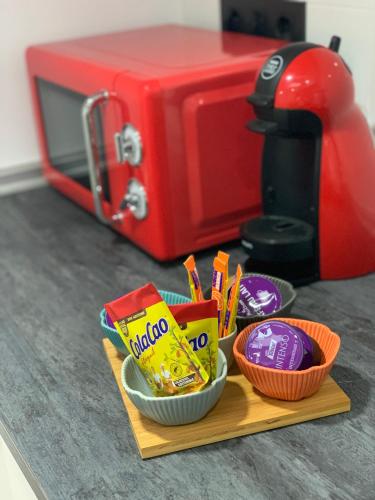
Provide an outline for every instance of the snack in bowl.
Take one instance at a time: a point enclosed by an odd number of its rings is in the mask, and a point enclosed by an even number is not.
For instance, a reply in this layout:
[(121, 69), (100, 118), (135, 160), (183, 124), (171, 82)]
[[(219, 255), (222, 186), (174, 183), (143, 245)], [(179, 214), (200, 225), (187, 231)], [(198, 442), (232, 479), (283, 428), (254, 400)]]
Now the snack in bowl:
[(127, 348), (136, 362), (155, 395), (160, 396), (179, 394), (201, 390), (208, 382), (209, 376), (191, 347), (166, 304), (153, 285), (150, 283), (105, 305), (105, 308)]
[(277, 285), (270, 279), (264, 276), (251, 275), (242, 278), (240, 285), (240, 293), (238, 311), (239, 316), (263, 316), (271, 314), (279, 310), (281, 306), (282, 300), (280, 291)]
[(238, 308), (239, 294), (239, 289), (241, 281), (242, 274), (242, 270), (240, 265), (238, 265), (234, 279), (234, 283), (228, 291), (228, 295), (227, 308), (225, 315), (223, 337), (225, 337), (233, 332), (235, 325)]
[(142, 415), (161, 424), (170, 426), (188, 424), (202, 419), (214, 406), (220, 398), (224, 389), (227, 373), (227, 367), (226, 358), (220, 349), (218, 355), (218, 365), (217, 376), (210, 385), (206, 386), (202, 391), (179, 395), (166, 397), (156, 397), (152, 392), (150, 387), (146, 382), (133, 357), (129, 356), (123, 362), (121, 373), (121, 378), (122, 384), (130, 400)]
[(196, 266), (194, 255), (190, 255), (183, 264), (186, 269), (188, 277), (189, 285), (192, 301), (194, 302), (203, 301), (203, 294), (198, 273)]
[[(100, 312), (99, 319), (100, 323), (104, 336), (108, 338), (117, 350), (123, 355), (128, 356), (129, 354), (128, 350), (122, 339), (105, 310), (104, 307)], [(189, 298), (180, 294), (171, 291), (161, 290), (159, 289), (158, 291), (163, 300), (169, 305), (173, 305), (187, 303), (191, 302)], [(111, 327), (108, 321), (108, 319), (112, 325)]]
[[(276, 277), (257, 273), (245, 273), (241, 278), (241, 283), (246, 281), (249, 278), (264, 278), (273, 283), (280, 293), (281, 297), (281, 303), (279, 309), (276, 310), (269, 314), (265, 314), (263, 310), (261, 314), (257, 314), (253, 311), (252, 315), (247, 315), (240, 311), (244, 309), (243, 305), (238, 304), (237, 315), (235, 319), (237, 326), (240, 331), (250, 324), (275, 317), (288, 316), (290, 313), (297, 296), (296, 292), (291, 283)], [(230, 294), (231, 292), (235, 277), (233, 276), (228, 278), (228, 288)], [(204, 297), (207, 298), (211, 297), (211, 289), (206, 288), (204, 292)], [(259, 294), (265, 298), (267, 294)], [(249, 313), (250, 311), (249, 307), (245, 305)]]
[(188, 341), (194, 351), (197, 355), (204, 368), (209, 375), (209, 381), (215, 380), (217, 371), (218, 347), (219, 347), (218, 336), (217, 305), (216, 300), (208, 300), (199, 302), (170, 306), (170, 310)]
[(314, 365), (319, 365), (321, 361), (321, 354), (320, 349), (316, 341), (310, 336), (301, 328), (294, 326), (294, 330), (299, 334), (302, 340), (304, 348), (304, 357), (299, 369), (300, 370), (306, 369)]
[(293, 328), (286, 323), (275, 321), (269, 321), (260, 324), (252, 331), (247, 340), (245, 350), (245, 355), (248, 361), (262, 366), (284, 370), (298, 370), (302, 362), (304, 353), (302, 341)]
[(260, 323), (253, 323), (240, 332), (234, 344), (233, 350), (234, 356), (241, 371), (251, 384), (262, 393), (273, 398), (292, 401), (299, 400), (310, 396), (318, 391), (324, 380), (331, 370), (340, 348), (340, 337), (325, 325), (310, 321), (292, 318), (275, 318), (279, 320), (300, 328), (316, 342), (319, 347), (321, 355), (321, 364), (303, 370), (295, 371), (265, 367), (251, 362), (245, 357), (245, 350), (248, 338), (252, 332)]
[(212, 289), (211, 294), (211, 298), (217, 300), (218, 318), (218, 326), (219, 336), (220, 338), (223, 327), (223, 322), (225, 315), (226, 298), (225, 295), (227, 274), (227, 261), (224, 261), (217, 256), (214, 260), (213, 266)]
[(246, 358), (253, 363), (272, 368), (284, 370), (300, 370), (310, 368), (314, 363), (317, 364), (318, 356), (314, 351), (320, 351), (317, 345), (301, 328), (290, 325), (284, 321), (276, 320), (271, 320), (260, 323), (256, 326), (248, 337), (245, 349)]

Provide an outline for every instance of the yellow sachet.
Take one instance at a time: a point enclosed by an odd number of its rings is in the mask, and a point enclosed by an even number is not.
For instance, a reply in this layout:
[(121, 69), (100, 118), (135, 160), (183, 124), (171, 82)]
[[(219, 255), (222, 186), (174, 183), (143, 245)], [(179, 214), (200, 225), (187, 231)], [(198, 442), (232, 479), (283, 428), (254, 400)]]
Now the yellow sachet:
[(183, 393), (199, 391), (207, 384), (209, 377), (198, 357), (191, 347), (165, 302), (161, 298), (154, 285), (149, 284), (105, 305), (106, 310), (120, 336), (139, 367), (155, 395), (159, 396), (183, 394)]
[(217, 377), (218, 347), (217, 300), (207, 300), (207, 301), (170, 306), (171, 313), (172, 313), (189, 342), (193, 350), (197, 355), (204, 368), (209, 375), (209, 380), (212, 381)]

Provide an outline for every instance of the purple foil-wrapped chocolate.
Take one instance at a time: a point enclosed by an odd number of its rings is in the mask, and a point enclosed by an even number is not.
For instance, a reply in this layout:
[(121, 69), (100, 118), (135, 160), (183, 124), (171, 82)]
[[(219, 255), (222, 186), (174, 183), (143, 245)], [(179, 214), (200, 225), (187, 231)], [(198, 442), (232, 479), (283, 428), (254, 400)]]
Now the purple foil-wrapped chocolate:
[(106, 311), (105, 319), (108, 327), (109, 326), (111, 328), (115, 329), (114, 323), (113, 322), (109, 316), (107, 312)]
[(318, 365), (320, 362), (320, 350), (318, 344), (303, 330), (297, 326), (293, 326), (294, 330), (299, 334), (301, 339), (303, 343), (304, 351), (304, 355), (303, 360), (298, 370), (304, 370), (309, 368), (314, 365)]
[(245, 355), (248, 360), (256, 364), (267, 367), (284, 370), (298, 370), (303, 361), (304, 355), (304, 349), (302, 340), (296, 330), (290, 325), (281, 321), (273, 320), (272, 321), (264, 322), (255, 327), (248, 339), (245, 348)]
[(241, 279), (238, 309), (238, 315), (243, 316), (262, 316), (274, 313), (275, 312), (280, 309), (282, 300), (280, 291), (276, 285), (270, 280), (264, 277), (258, 276), (252, 276)]
[(293, 326), (294, 329), (300, 337), (303, 344), (304, 352), (303, 359), (300, 366), (299, 366), (298, 370), (302, 370), (310, 368), (313, 364), (313, 360), (314, 346), (310, 337), (300, 328), (296, 326)]

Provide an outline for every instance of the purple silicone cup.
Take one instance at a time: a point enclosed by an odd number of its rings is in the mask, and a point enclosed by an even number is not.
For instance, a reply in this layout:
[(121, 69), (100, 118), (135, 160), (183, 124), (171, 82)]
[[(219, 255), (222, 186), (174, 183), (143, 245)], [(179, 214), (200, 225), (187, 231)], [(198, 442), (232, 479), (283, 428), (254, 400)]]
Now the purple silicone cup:
[(265, 367), (284, 370), (298, 370), (303, 361), (304, 355), (304, 349), (302, 340), (299, 333), (290, 325), (281, 321), (270, 320), (259, 324), (252, 332), (247, 341), (245, 349), (245, 356), (251, 362)]
[(281, 308), (282, 299), (280, 291), (276, 285), (271, 280), (261, 276), (250, 276), (241, 279), (238, 309), (238, 315), (250, 317), (251, 316), (262, 316), (271, 314), (277, 311)]
[(320, 349), (317, 343), (303, 330), (300, 327), (294, 326), (293, 327), (300, 336), (303, 344), (304, 350), (304, 355), (303, 360), (298, 370), (304, 370), (309, 368), (314, 365), (319, 365), (321, 356), (320, 353)]

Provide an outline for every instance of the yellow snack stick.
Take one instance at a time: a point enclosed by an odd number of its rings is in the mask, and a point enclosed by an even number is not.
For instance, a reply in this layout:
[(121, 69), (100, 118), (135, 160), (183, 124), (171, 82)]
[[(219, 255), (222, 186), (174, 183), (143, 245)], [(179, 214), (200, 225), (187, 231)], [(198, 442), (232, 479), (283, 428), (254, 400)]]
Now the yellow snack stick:
[(186, 268), (188, 276), (189, 284), (190, 291), (193, 303), (204, 300), (203, 294), (198, 273), (196, 266), (194, 255), (190, 255), (184, 263), (184, 267)]
[(238, 305), (240, 287), (240, 283), (242, 276), (242, 270), (240, 265), (238, 265), (234, 281), (230, 291), (230, 295), (228, 304), (228, 308), (226, 314), (224, 327), (224, 331), (223, 335), (224, 337), (233, 332), (234, 326), (236, 320)]
[(224, 310), (224, 297), (223, 293), (225, 285), (224, 278), (225, 271), (226, 267), (225, 263), (218, 257), (214, 257), (213, 270), (212, 287), (211, 298), (217, 300), (218, 318), (218, 325), (219, 339), (221, 336), (222, 331), (224, 316), (223, 317)]
[(210, 381), (214, 380), (217, 375), (218, 349), (218, 339), (217, 304), (216, 300), (207, 300), (207, 301), (170, 306), (170, 310), (200, 361), (210, 377)]
[(151, 283), (105, 305), (106, 310), (120, 336), (139, 367), (155, 395), (160, 396), (181, 394), (201, 390), (207, 384), (209, 377), (166, 304), (162, 299), (154, 286)]

